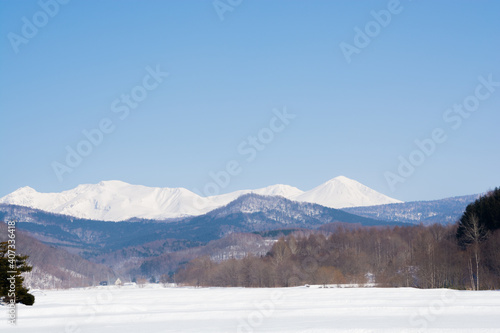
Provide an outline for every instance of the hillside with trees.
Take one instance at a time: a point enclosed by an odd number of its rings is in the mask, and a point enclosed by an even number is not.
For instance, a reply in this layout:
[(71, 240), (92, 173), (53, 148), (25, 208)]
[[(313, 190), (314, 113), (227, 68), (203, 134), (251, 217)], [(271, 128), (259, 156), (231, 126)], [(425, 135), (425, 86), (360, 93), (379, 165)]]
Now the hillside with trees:
[[(18, 224), (19, 245), (29, 256), (33, 271), (24, 274), (27, 284), (36, 288), (73, 287), (94, 285), (100, 281), (118, 277), (124, 280), (173, 281), (198, 286), (284, 287), (308, 284), (352, 284), (375, 283), (380, 286), (429, 288), (490, 289), (500, 287), (500, 260), (497, 254), (500, 248), (499, 215), (499, 190), (495, 189), (461, 210), (465, 212), (458, 223), (420, 224), (388, 223), (360, 217), (320, 206), (255, 195), (244, 196), (228, 205), (201, 216), (178, 221), (143, 221), (112, 223), (101, 221), (83, 220), (16, 206), (0, 206), (0, 212), (5, 217), (18, 217), (24, 220)], [(455, 199), (425, 204), (400, 204), (418, 215), (425, 205), (430, 213), (443, 210), (443, 215), (451, 206), (454, 213), (464, 201)], [(5, 233), (5, 223), (0, 223), (0, 242)]]
[(379, 286), (392, 287), (443, 288), (468, 289), (500, 289), (500, 230), (500, 189), (495, 189), (468, 206), (460, 221), (453, 225), (446, 226), (438, 224), (427, 226), (345, 228), (341, 226), (336, 228), (333, 233), (313, 231), (307, 232), (297, 232), (279, 239), (265, 256), (248, 256), (241, 260), (232, 259), (217, 263), (208, 257), (197, 258), (189, 262), (177, 275), (177, 280), (189, 285), (204, 286), (281, 287), (297, 286), (307, 284), (362, 284), (374, 281)]
[(343, 210), (356, 215), (388, 221), (395, 221), (414, 224), (418, 224), (431, 225), (436, 223), (445, 225), (455, 223), (462, 215), (467, 206), (481, 196), (479, 195), (468, 195), (429, 201), (417, 201), (373, 206), (345, 208)]
[[(105, 279), (109, 277), (114, 277), (113, 271), (105, 266), (88, 261), (77, 255), (60, 248), (44, 244), (23, 231), (17, 229), (16, 234), (16, 248), (24, 254), (28, 256), (27, 263), (34, 268), (24, 273), (25, 284), (33, 288), (62, 288), (88, 286)], [(4, 223), (0, 223), (0, 242), (8, 240), (7, 225)]]

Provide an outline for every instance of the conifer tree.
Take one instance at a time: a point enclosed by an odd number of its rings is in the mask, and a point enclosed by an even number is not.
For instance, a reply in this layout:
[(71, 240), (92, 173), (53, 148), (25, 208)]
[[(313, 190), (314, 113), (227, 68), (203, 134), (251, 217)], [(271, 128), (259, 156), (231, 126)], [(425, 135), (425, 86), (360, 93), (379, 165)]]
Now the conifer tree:
[[(29, 257), (22, 255), (9, 253), (9, 242), (0, 242), (0, 301), (8, 303), (12, 302), (25, 304), (26, 305), (34, 305), (35, 298), (32, 294), (28, 293), (29, 289), (23, 286), (24, 279), (21, 274), (25, 272), (29, 272), (33, 269), (26, 261)], [(14, 285), (15, 289), (11, 289), (12, 285)]]
[[(481, 248), (480, 244), (486, 240), (490, 233), (500, 228), (500, 187), (481, 197), (473, 203), (467, 206), (465, 211), (458, 223), (457, 233), (456, 235), (459, 245), (463, 248), (469, 249), (471, 253), (471, 257), (469, 257), (468, 267), (472, 289), (479, 290), (480, 288), (479, 278), (480, 272)], [(474, 259), (475, 267), (475, 272), (474, 272), (472, 259)]]
[(466, 232), (470, 224), (470, 220), (471, 216), (475, 216), (478, 218), (480, 226), (489, 232), (492, 232), (500, 228), (500, 188), (496, 188), (467, 206), (465, 211), (458, 223), (457, 238), (461, 247), (466, 247), (469, 242)]

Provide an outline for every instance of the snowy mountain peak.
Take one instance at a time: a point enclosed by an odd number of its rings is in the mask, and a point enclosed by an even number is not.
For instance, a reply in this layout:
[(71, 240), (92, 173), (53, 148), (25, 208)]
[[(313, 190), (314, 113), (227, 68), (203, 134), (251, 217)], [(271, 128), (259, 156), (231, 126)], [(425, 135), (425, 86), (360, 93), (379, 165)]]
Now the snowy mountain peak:
[(25, 186), (20, 188), (14, 192), (12, 193), (35, 193), (36, 191), (36, 190), (28, 186)]
[(28, 186), (24, 186), (24, 187), (19, 188), (13, 192), (7, 195), (7, 196), (11, 196), (15, 194), (19, 195), (20, 194), (29, 194), (34, 193), (37, 191), (32, 188)]
[(400, 203), (401, 201), (386, 196), (356, 181), (343, 176), (338, 176), (314, 188), (313, 189), (295, 197), (294, 200), (315, 203), (332, 208), (341, 208), (378, 205), (392, 203)]
[(280, 184), (254, 190), (243, 190), (210, 197), (202, 197), (184, 188), (170, 188), (150, 187), (139, 185), (132, 185), (122, 181), (114, 180), (102, 181), (96, 184), (82, 184), (73, 189), (57, 193), (40, 193), (29, 187), (24, 187), (17, 190), (0, 199), (0, 203), (19, 205), (39, 209), (50, 212), (69, 215), (81, 218), (112, 221), (120, 221), (133, 218), (156, 219), (155, 220), (201, 215), (225, 205), (245, 194), (252, 193), (268, 196), (280, 196), (291, 200), (314, 203), (333, 208), (366, 206), (400, 202), (377, 192), (355, 181), (340, 175), (309, 191), (304, 192), (297, 188), (292, 186)]
[(332, 186), (336, 186), (355, 187), (359, 187), (359, 185), (363, 186), (365, 186), (360, 183), (352, 179), (348, 178), (344, 176), (338, 176), (327, 181), (323, 184), (321, 185), (325, 185), (327, 184)]
[(287, 185), (279, 184), (277, 184), (260, 189), (251, 191), (253, 193), (259, 194), (262, 195), (277, 196), (281, 196), (287, 198), (302, 194), (304, 192), (299, 189), (295, 187)]
[(107, 181), (102, 181), (97, 184), (98, 185), (104, 187), (116, 187), (132, 185), (130, 184), (122, 181), (116, 180), (109, 180)]
[(341, 175), (339, 176), (338, 176), (330, 180), (331, 181), (336, 181), (351, 182), (355, 182), (355, 181), (342, 175)]

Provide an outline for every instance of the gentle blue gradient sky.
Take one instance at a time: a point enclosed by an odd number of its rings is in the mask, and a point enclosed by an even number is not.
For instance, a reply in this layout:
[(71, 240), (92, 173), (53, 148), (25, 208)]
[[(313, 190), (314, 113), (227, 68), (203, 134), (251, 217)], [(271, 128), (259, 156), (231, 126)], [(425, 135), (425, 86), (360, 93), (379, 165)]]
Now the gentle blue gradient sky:
[[(222, 170), (230, 159), (239, 161), (243, 169), (221, 193), (282, 183), (308, 190), (338, 175), (347, 176), (388, 195), (405, 201), (431, 199), (481, 192), (500, 185), (500, 86), (455, 132), (443, 120), (444, 111), (474, 92), (480, 74), (500, 82), (500, 1), (401, 1), (402, 10), (348, 65), (339, 47), (340, 42), (353, 43), (355, 26), (362, 28), (372, 19), (370, 12), (387, 8), (388, 1), (318, 1), (260, 0), (244, 1), (220, 21), (211, 1), (145, 1), (73, 0), (59, 8), (59, 12), (15, 53), (8, 38), (10, 32), (21, 34), (23, 16), (30, 20), (41, 9), (37, 1), (1, 0), (0, 5), (0, 116), (0, 197), (25, 185), (42, 192), (55, 192), (72, 188), (79, 184), (115, 179), (151, 186), (201, 189), (210, 181), (209, 172)], [(416, 147), (413, 140), (427, 138), (437, 126), (444, 129), (449, 137), (406, 181), (391, 191), (384, 177), (386, 171), (396, 172), (399, 155), (407, 157)], [(83, 139), (82, 130), (95, 128), (106, 117), (112, 119), (117, 128), (60, 183), (51, 167), (53, 161), (64, 163), (67, 145), (74, 147)], [(157, 66), (170, 73), (169, 77), (122, 121), (111, 110), (111, 102), (142, 82), (147, 66)], [(270, 122), (273, 108), (285, 107), (297, 117), (250, 163), (235, 148), (250, 135), (255, 135)]]

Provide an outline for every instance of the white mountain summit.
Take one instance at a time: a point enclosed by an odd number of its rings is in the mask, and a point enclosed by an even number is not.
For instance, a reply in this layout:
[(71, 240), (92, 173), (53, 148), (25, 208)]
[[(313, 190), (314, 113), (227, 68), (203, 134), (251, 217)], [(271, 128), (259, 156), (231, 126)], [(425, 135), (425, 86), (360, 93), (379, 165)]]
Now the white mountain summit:
[(314, 203), (333, 208), (343, 208), (365, 206), (370, 206), (393, 203), (400, 203), (401, 201), (391, 198), (376, 191), (356, 181), (343, 176), (339, 176), (328, 181), (306, 192), (295, 196), (291, 200)]
[(120, 181), (104, 181), (97, 184), (90, 184), (80, 185), (73, 189), (57, 193), (40, 193), (29, 187), (23, 187), (1, 198), (0, 203), (19, 205), (39, 209), (50, 212), (82, 218), (111, 221), (123, 221), (131, 218), (162, 219), (200, 215), (225, 205), (243, 195), (249, 193), (273, 196), (281, 196), (291, 200), (309, 202), (333, 208), (340, 208), (376, 205), (402, 202), (379, 193), (353, 180), (341, 176), (333, 179), (309, 191), (304, 192), (294, 187), (286, 185), (276, 185), (254, 190), (242, 190), (220, 195), (208, 197), (202, 197), (184, 188), (162, 188), (133, 185)]

